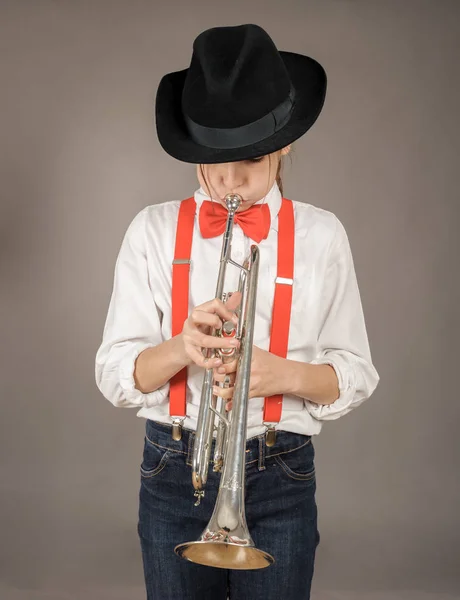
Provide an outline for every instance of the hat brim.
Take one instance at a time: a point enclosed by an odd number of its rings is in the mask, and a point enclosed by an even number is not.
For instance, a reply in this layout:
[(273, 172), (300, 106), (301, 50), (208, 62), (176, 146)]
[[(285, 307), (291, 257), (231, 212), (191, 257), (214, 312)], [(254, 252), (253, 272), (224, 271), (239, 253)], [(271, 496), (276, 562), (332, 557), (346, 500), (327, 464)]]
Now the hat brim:
[(229, 162), (253, 158), (274, 152), (294, 142), (310, 129), (317, 119), (323, 107), (326, 93), (327, 81), (325, 70), (319, 63), (310, 57), (292, 52), (280, 51), (279, 53), (284, 62), (296, 92), (296, 100), (290, 119), (281, 129), (262, 141), (246, 146), (233, 149), (218, 149), (200, 145), (190, 137), (183, 118), (181, 104), (182, 92), (188, 69), (175, 72), (164, 75), (158, 87), (155, 106), (156, 128), (159, 141), (163, 149), (171, 156), (180, 161), (197, 164), (207, 164)]

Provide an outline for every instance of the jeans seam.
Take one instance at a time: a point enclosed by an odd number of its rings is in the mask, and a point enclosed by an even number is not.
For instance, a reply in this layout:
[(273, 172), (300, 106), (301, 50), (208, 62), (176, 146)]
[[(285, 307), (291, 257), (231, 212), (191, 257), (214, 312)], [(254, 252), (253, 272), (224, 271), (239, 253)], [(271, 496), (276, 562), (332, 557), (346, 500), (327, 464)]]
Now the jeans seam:
[(144, 478), (150, 478), (155, 476), (159, 474), (165, 467), (168, 461), (169, 457), (169, 452), (167, 451), (163, 456), (161, 460), (159, 465), (152, 471), (147, 471), (142, 468), (142, 466), (140, 467), (141, 475)]
[(157, 447), (162, 448), (171, 452), (175, 452), (185, 454), (183, 455), (187, 455), (187, 452), (172, 448), (164, 446), (154, 442), (146, 435), (147, 436), (145, 436), (148, 441), (148, 442)]
[(315, 466), (310, 472), (303, 474), (298, 474), (293, 471), (283, 462), (281, 458), (277, 457), (276, 461), (290, 478), (297, 480), (308, 481), (314, 478), (315, 474)]
[(267, 455), (267, 458), (271, 458), (277, 456), (285, 454), (298, 450), (307, 445), (311, 443), (311, 439), (310, 439), (306, 442), (305, 442), (299, 446), (283, 451), (278, 452), (273, 454), (271, 453)]
[[(265, 445), (263, 444), (263, 440), (265, 436), (259, 436), (259, 458), (248, 462), (245, 464), (251, 464), (260, 461), (260, 454), (263, 453), (263, 460), (265, 463), (265, 459), (274, 457), (289, 453), (300, 449), (305, 446), (311, 443), (311, 439), (296, 447), (276, 453), (271, 453), (265, 456)], [(191, 464), (190, 459), (190, 452), (192, 441), (192, 435), (189, 435), (188, 446), (188, 452), (161, 445), (153, 441), (146, 434), (145, 436), (149, 443), (155, 446), (166, 450), (170, 452), (180, 453), (186, 456), (188, 460), (187, 464)], [(265, 468), (264, 466), (258, 470), (262, 470)]]

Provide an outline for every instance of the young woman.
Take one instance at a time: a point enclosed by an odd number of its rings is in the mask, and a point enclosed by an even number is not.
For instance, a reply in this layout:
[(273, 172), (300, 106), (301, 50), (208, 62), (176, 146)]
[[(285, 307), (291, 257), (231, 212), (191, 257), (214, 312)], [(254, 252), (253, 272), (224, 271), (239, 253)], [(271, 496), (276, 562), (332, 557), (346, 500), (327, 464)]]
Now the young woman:
[[(136, 215), (127, 229), (115, 267), (114, 285), (102, 341), (96, 357), (96, 381), (101, 393), (117, 407), (138, 407), (138, 416), (146, 419), (138, 524), (148, 600), (309, 599), (316, 549), (319, 542), (313, 436), (318, 435), (324, 421), (338, 419), (370, 397), (380, 380), (371, 358), (362, 307), (348, 237), (340, 220), (332, 213), (310, 204), (307, 184), (300, 200), (284, 198), (280, 168), (294, 141), (312, 127), (323, 107), (327, 78), (321, 65), (310, 57), (278, 50), (269, 36), (260, 26), (250, 24), (205, 30), (195, 39), (190, 68), (163, 76), (156, 96), (156, 127), (162, 149), (178, 160), (196, 164), (199, 187), (190, 199), (165, 201), (147, 206)], [(258, 244), (260, 256), (246, 432), (245, 511), (248, 528), (256, 547), (274, 557), (273, 565), (256, 570), (216, 568), (184, 560), (173, 551), (178, 544), (198, 540), (209, 522), (216, 502), (221, 474), (209, 468), (204, 498), (195, 506), (191, 464), (204, 370), (212, 369), (216, 395), (224, 398), (231, 412), (237, 361), (225, 363), (206, 355), (210, 348), (241, 348), (229, 338), (212, 335), (227, 320), (233, 320), (242, 296), (236, 292), (225, 302), (215, 297), (227, 210), (224, 197), (231, 192), (243, 198), (235, 217), (232, 239), (232, 259), (241, 265), (253, 244)], [(226, 291), (238, 290), (239, 269), (230, 263), (227, 270)]]

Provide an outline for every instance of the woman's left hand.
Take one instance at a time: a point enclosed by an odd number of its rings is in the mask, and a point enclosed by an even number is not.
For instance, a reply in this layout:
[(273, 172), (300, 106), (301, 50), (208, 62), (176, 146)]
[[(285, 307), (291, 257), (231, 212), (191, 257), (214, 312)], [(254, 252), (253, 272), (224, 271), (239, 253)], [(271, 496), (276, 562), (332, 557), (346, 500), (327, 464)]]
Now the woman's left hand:
[[(285, 392), (283, 385), (284, 378), (283, 374), (285, 359), (271, 353), (253, 345), (249, 392), (249, 398), (260, 397), (266, 397)], [(229, 388), (222, 388), (218, 385), (214, 385), (214, 393), (218, 396), (222, 397), (228, 400), (226, 407), (229, 411), (232, 407), (231, 399), (233, 396), (235, 377), (236, 361), (224, 366), (226, 373), (218, 373), (219, 369), (214, 369), (214, 376), (216, 382), (224, 381), (227, 374), (229, 378)]]

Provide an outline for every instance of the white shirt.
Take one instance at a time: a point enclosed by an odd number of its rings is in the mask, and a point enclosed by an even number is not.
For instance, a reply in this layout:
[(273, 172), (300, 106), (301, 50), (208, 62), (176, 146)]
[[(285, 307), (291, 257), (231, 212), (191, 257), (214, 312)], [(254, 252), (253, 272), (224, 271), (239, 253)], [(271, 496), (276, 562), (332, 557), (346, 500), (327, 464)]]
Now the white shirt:
[[(295, 259), (291, 322), (287, 359), (317, 364), (328, 363), (335, 369), (339, 383), (340, 397), (331, 405), (320, 405), (292, 395), (284, 394), (281, 420), (276, 428), (308, 435), (319, 434), (323, 421), (341, 418), (371, 396), (379, 381), (379, 376), (372, 362), (360, 296), (348, 237), (340, 220), (331, 212), (294, 199), (295, 229)], [(136, 388), (133, 376), (135, 358), (145, 349), (157, 345), (171, 337), (171, 279), (176, 229), (180, 199), (147, 206), (137, 213), (127, 228), (115, 265), (114, 282), (101, 344), (96, 354), (95, 369), (96, 383), (103, 396), (115, 406), (139, 408), (136, 416), (170, 424), (169, 407), (169, 382), (153, 392), (144, 394)], [(281, 203), (281, 194), (276, 181), (264, 200), (271, 212), (271, 225), (268, 237), (259, 243), (260, 257), (255, 326), (253, 344), (265, 350), (269, 350), (270, 330), (277, 263), (278, 213)], [(202, 201), (210, 199), (201, 186), (193, 195), (197, 204), (191, 258), (189, 314), (194, 307), (215, 297), (216, 287), (223, 235), (205, 239), (201, 236), (198, 223), (198, 211)], [(184, 427), (195, 430), (199, 407), (204, 369), (193, 364), (188, 371), (186, 417)], [(247, 438), (264, 433), (263, 416), (264, 398), (250, 398), (248, 406)], [(253, 241), (245, 236), (239, 225), (234, 223), (232, 242), (232, 258), (242, 264)], [(239, 270), (229, 264), (224, 291), (237, 291)]]

